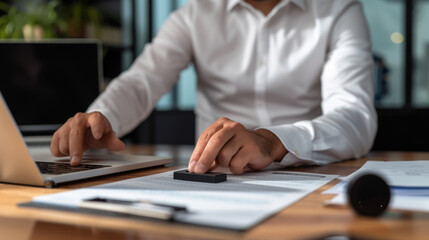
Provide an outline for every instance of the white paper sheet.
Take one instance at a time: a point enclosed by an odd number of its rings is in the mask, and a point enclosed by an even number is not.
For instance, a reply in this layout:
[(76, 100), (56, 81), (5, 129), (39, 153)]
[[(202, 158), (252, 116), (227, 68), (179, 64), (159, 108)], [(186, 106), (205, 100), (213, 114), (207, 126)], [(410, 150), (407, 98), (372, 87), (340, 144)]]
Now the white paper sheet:
[[(392, 195), (414, 196), (425, 196), (429, 197), (429, 187), (417, 187), (419, 188), (413, 187), (390, 187)], [(331, 188), (323, 192), (323, 194), (335, 194), (346, 193), (347, 189), (347, 182), (343, 181), (342, 181), (337, 184)]]
[(173, 179), (173, 172), (169, 172), (101, 185), (89, 188), (74, 190), (56, 194), (41, 196), (33, 198), (33, 203), (39, 203), (76, 209), (83, 200), (99, 197), (110, 199), (135, 201), (142, 200), (166, 204), (182, 205), (187, 207), (189, 213), (177, 213), (175, 217), (176, 221), (180, 222), (239, 230), (244, 230), (249, 228), (302, 198), (337, 177), (336, 175), (327, 175), (281, 171), (266, 171), (236, 175), (228, 174), (228, 181), (215, 184), (185, 181)]
[(400, 187), (429, 187), (429, 160), (423, 160), (419, 161), (368, 161), (358, 170), (344, 179), (347, 181), (351, 179), (357, 175), (366, 172), (373, 172), (379, 174), (384, 177), (387, 182), (389, 186)]
[[(429, 198), (426, 196), (406, 196), (396, 195), (391, 198), (391, 202), (389, 204), (389, 209), (402, 210), (410, 211), (425, 212), (429, 212)], [(332, 199), (326, 202), (327, 205), (346, 205), (347, 203), (347, 197), (345, 193), (341, 193), (336, 196)]]

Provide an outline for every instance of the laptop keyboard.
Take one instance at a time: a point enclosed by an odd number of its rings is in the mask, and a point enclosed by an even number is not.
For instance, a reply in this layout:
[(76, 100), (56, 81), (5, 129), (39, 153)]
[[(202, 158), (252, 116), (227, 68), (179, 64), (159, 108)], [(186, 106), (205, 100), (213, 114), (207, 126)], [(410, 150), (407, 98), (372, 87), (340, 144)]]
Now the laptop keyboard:
[(29, 141), (31, 142), (25, 142), (28, 148), (29, 147), (49, 147), (51, 143), (51, 142), (46, 141), (38, 142), (33, 142)]
[(47, 174), (56, 175), (68, 173), (84, 171), (94, 169), (102, 168), (106, 167), (110, 167), (110, 165), (97, 165), (85, 164), (81, 164), (77, 166), (72, 166), (68, 163), (43, 162), (42, 162), (36, 162), (37, 165), (42, 174)]

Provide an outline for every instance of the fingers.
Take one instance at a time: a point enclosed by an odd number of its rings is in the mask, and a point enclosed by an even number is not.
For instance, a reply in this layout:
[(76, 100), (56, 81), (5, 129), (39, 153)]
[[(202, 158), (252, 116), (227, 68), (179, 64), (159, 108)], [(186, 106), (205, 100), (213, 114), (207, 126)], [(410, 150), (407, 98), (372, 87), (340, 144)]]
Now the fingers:
[(222, 129), (220, 130), (214, 134), (207, 144), (198, 162), (195, 166), (194, 171), (197, 173), (203, 173), (207, 171), (211, 167), (213, 163), (217, 158), (218, 155), (220, 151), (233, 136), (233, 135), (232, 131), (228, 131), (228, 129)]
[(216, 158), (216, 163), (217, 161), (218, 166), (226, 168), (228, 168), (233, 157), (238, 153), (241, 148), (240, 142), (237, 136), (234, 136), (225, 144), (219, 152)]
[(258, 132), (258, 130), (248, 130), (241, 124), (225, 118), (220, 118), (203, 132), (197, 143), (188, 165), (189, 172), (202, 173), (213, 170), (219, 167), (228, 167), (233, 174), (241, 174), (246, 171), (254, 169), (261, 169), (266, 167), (275, 160), (283, 158), (287, 151), (277, 136), (266, 130)]
[(116, 137), (112, 129), (110, 124), (106, 118), (102, 114), (97, 112), (92, 115), (91, 116), (88, 121), (91, 132), (88, 136), (87, 143), (92, 148), (107, 148), (113, 151), (119, 151), (123, 149), (125, 145), (120, 139)]
[[(76, 114), (74, 121), (71, 121), (70, 125), (70, 129), (68, 135), (68, 143), (66, 138), (64, 135), (64, 141), (61, 142), (61, 148), (65, 155), (69, 154), (71, 158), (70, 165), (75, 166), (80, 164), (82, 157), (83, 152), (85, 151), (84, 147), (85, 131), (87, 123), (87, 119), (86, 115), (80, 114)], [(68, 153), (66, 152), (68, 149)]]
[(230, 171), (234, 174), (241, 174), (245, 172), (245, 171), (249, 169), (248, 164), (248, 163), (250, 160), (250, 159), (254, 158), (254, 155), (249, 155), (249, 152), (247, 152), (242, 149), (239, 150), (234, 156), (230, 163), (229, 167)]
[(50, 148), (52, 155), (58, 157), (67, 156), (69, 151), (68, 150), (68, 139), (69, 141), (68, 132), (68, 125), (70, 124), (71, 118), (54, 133), (51, 143)]
[(200, 173), (205, 173), (212, 165), (216, 158), (218, 152), (223, 146), (232, 136), (225, 131), (223, 119), (220, 119), (208, 127), (203, 133), (198, 140), (197, 144), (192, 154), (190, 162), (187, 169), (191, 172)]
[[(234, 139), (234, 136), (239, 135), (241, 130), (242, 131), (246, 129), (240, 124), (225, 118), (221, 118), (206, 129), (199, 139), (190, 160), (188, 167), (189, 172), (202, 173), (206, 172), (210, 169), (213, 170), (213, 166), (216, 166), (228, 167), (230, 160), (240, 148), (239, 142)], [(216, 162), (216, 165), (212, 164)]]
[(83, 152), (90, 148), (108, 148), (115, 151), (121, 150), (125, 147), (124, 143), (115, 136), (107, 119), (99, 112), (95, 112), (91, 113), (78, 113), (67, 121), (61, 128), (57, 130), (53, 136), (50, 149), (52, 154), (58, 157), (71, 155), (71, 159), (70, 163), (72, 166), (80, 164)]
[(105, 117), (100, 113), (99, 112), (95, 112), (89, 116), (88, 119), (88, 126), (90, 127), (92, 135), (94, 139), (101, 139), (102, 136), (105, 131), (105, 128), (107, 131), (105, 132), (111, 131), (111, 128), (109, 123), (107, 122), (109, 121), (105, 121)]
[(106, 144), (108, 149), (112, 151), (119, 151), (124, 149), (125, 145), (120, 139), (115, 136), (113, 132), (112, 133), (111, 131), (107, 137), (107, 142)]
[(208, 171), (210, 172), (211, 171), (215, 170), (218, 166), (219, 165), (215, 162), (214, 162)]
[(221, 129), (222, 129), (223, 125), (219, 124), (219, 120), (218, 120), (207, 128), (201, 135), (198, 140), (190, 159), (190, 161), (188, 165), (188, 169), (190, 172), (194, 172), (194, 169), (196, 164), (199, 160), (208, 142), (215, 133)]
[(56, 157), (60, 157), (64, 156), (59, 149), (59, 145), (61, 132), (61, 128), (55, 132), (51, 141), (50, 150), (52, 155)]
[(96, 113), (92, 114), (89, 120), (89, 124), (91, 128), (92, 135), (96, 140), (100, 139), (105, 136), (106, 136), (107, 141), (105, 141), (105, 143), (102, 147), (106, 147), (110, 150), (114, 151), (118, 151), (122, 150), (125, 146), (125, 145), (120, 139), (116, 137), (112, 129), (110, 124), (106, 118), (100, 113), (98, 112), (94, 112)]
[(84, 135), (85, 130), (83, 126), (78, 128), (72, 129), (69, 135), (69, 154), (71, 158), (70, 161), (70, 165), (75, 166), (75, 165), (79, 165), (81, 161), (83, 152), (85, 151), (84, 146)]

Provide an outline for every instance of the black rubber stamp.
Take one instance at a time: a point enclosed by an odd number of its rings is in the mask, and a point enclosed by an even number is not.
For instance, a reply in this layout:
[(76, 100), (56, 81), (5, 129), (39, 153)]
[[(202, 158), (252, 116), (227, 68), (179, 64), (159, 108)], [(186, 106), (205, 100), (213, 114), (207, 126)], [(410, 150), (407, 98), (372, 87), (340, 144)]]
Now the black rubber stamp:
[(213, 183), (217, 183), (222, 182), (227, 180), (227, 174), (222, 173), (208, 172), (203, 174), (199, 174), (190, 172), (187, 170), (182, 170), (178, 171), (174, 171), (173, 178), (179, 180), (193, 181), (200, 182)]

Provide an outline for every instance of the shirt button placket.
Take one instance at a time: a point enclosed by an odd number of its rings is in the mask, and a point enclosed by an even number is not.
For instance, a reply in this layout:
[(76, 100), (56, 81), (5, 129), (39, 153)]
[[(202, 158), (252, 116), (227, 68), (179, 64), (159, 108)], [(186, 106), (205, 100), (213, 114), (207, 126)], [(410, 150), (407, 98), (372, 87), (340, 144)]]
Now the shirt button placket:
[(258, 53), (256, 74), (255, 91), (256, 97), (255, 102), (257, 115), (259, 120), (259, 124), (262, 126), (270, 126), (270, 121), (269, 116), (266, 109), (265, 97), (266, 91), (266, 83), (268, 66), (267, 65), (268, 43), (268, 39), (267, 25), (265, 21), (259, 26), (258, 36), (257, 53)]

